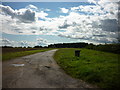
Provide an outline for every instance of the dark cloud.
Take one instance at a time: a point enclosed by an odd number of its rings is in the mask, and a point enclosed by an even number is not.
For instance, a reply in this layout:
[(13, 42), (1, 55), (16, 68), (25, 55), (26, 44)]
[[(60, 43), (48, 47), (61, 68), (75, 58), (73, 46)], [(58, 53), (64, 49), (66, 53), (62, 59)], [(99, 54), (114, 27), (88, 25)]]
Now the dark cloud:
[(11, 7), (7, 6), (2, 6), (1, 4), (0, 9), (2, 9), (3, 12), (7, 15), (9, 15), (13, 17), (15, 16), (15, 12), (14, 11)]
[(36, 33), (36, 31), (32, 31), (32, 33)]
[(106, 35), (94, 35), (92, 36), (99, 37), (106, 37)]
[(16, 31), (22, 30), (20, 28), (16, 28), (13, 30), (18, 30)]
[(20, 31), (20, 32), (17, 33), (24, 33)]
[(118, 3), (118, 10), (120, 10), (120, 0)]
[(102, 21), (101, 22), (101, 26), (102, 30), (109, 31), (110, 32), (114, 32), (118, 31), (118, 24), (116, 19), (106, 19)]
[(118, 12), (118, 23), (120, 27), (120, 9)]
[(40, 27), (40, 29), (38, 30), (43, 31), (44, 29), (43, 28), (45, 27)]
[(16, 10), (15, 12), (11, 7), (7, 6), (0, 5), (0, 9), (2, 10), (2, 14), (3, 13), (6, 15), (8, 15), (12, 17), (13, 18), (17, 18), (23, 22), (26, 23), (34, 22), (35, 20), (35, 12), (31, 11), (33, 10), (28, 9), (24, 9), (24, 11)]
[(101, 25), (94, 21), (92, 23), (92, 27), (95, 28), (101, 28)]
[(28, 9), (29, 10), (27, 10), (21, 15), (17, 15), (17, 17), (21, 19), (23, 22), (28, 23), (26, 22), (31, 22), (35, 21), (35, 12), (32, 12), (32, 11)]
[(37, 27), (32, 27), (29, 29), (37, 30)]

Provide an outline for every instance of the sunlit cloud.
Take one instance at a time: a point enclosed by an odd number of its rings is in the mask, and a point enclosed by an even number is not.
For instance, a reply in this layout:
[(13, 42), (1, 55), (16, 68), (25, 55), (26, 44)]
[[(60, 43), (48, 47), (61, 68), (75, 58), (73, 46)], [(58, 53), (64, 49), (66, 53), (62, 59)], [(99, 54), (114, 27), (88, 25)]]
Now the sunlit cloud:
[[(52, 12), (53, 11), (48, 8), (44, 9), (38, 8), (38, 7), (31, 4), (27, 6), (24, 8), (14, 10), (9, 6), (0, 5), (0, 8), (2, 12), (0, 12), (0, 23), (2, 23), (3, 30), (2, 32), (10, 34), (21, 35), (54, 35), (62, 37), (71, 38), (79, 40), (94, 42), (98, 42), (103, 43), (107, 42), (108, 43), (117, 42), (118, 34), (119, 32), (117, 26), (118, 28), (118, 17), (119, 13), (118, 8), (118, 3), (114, 2), (111, 0), (106, 0), (108, 1), (102, 0), (88, 0), (90, 4), (91, 3), (95, 3), (92, 5), (84, 5), (86, 6), (81, 5), (74, 7), (64, 8), (64, 7), (57, 9), (60, 11), (58, 11), (60, 15), (56, 17), (49, 17), (49, 15), (46, 11)], [(48, 40), (37, 39), (37, 44), (45, 44), (50, 43), (46, 41)], [(21, 42), (21, 44), (26, 45), (27, 45), (27, 42)], [(68, 15), (63, 15), (66, 14)]]

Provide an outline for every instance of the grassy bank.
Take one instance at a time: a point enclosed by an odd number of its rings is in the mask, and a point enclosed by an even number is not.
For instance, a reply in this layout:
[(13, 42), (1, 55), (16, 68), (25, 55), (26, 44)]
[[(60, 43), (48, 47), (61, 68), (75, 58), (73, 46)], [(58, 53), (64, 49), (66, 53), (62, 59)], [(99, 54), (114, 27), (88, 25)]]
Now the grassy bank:
[(98, 51), (86, 49), (81, 49), (81, 56), (79, 57), (75, 57), (74, 54), (74, 50), (77, 50), (75, 49), (61, 49), (59, 50), (55, 53), (54, 58), (57, 62), (66, 72), (67, 73), (73, 77), (81, 79), (85, 81), (96, 85), (102, 88), (112, 88), (119, 87), (119, 83), (120, 79), (117, 77), (119, 76), (118, 69), (118, 54), (109, 53)]
[(25, 51), (15, 52), (3, 53), (2, 56), (2, 61), (4, 61), (12, 59), (19, 57), (28, 55), (40, 52), (42, 52), (47, 51), (52, 49), (42, 49), (40, 50), (35, 50)]

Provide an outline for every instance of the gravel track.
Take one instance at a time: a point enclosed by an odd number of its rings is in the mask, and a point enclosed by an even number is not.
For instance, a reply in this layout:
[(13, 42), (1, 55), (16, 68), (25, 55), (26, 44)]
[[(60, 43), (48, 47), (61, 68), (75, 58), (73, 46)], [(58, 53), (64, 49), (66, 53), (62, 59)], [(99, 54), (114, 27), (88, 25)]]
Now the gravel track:
[(53, 58), (54, 57), (52, 57), (57, 50), (58, 49), (53, 49), (55, 50), (45, 51), (47, 52), (42, 52), (26, 56), (11, 60), (3, 62), (2, 65), (2, 72), (2, 87), (5, 88), (82, 88), (84, 89), (89, 88), (93, 88), (93, 86), (84, 82), (84, 81), (73, 78), (65, 73), (57, 64)]

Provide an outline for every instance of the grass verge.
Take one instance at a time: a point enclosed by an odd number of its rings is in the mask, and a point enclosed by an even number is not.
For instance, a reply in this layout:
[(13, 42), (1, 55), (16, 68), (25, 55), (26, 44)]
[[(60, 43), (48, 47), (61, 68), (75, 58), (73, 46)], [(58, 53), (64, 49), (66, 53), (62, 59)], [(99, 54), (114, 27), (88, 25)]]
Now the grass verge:
[(120, 76), (118, 72), (118, 54), (109, 53), (98, 51), (86, 49), (79, 49), (81, 50), (81, 54), (80, 57), (75, 57), (74, 55), (74, 51), (77, 50), (73, 48), (71, 49), (60, 49), (55, 53), (54, 58), (57, 62), (66, 72), (68, 74), (75, 78), (81, 79), (92, 84), (96, 85), (101, 88), (118, 88), (120, 83), (120, 78), (117, 77)]
[(42, 49), (40, 50), (35, 50), (25, 51), (15, 52), (11, 52), (3, 54), (2, 55), (2, 61), (4, 61), (12, 59), (19, 57), (28, 55), (40, 52), (42, 52), (47, 51), (52, 49)]

